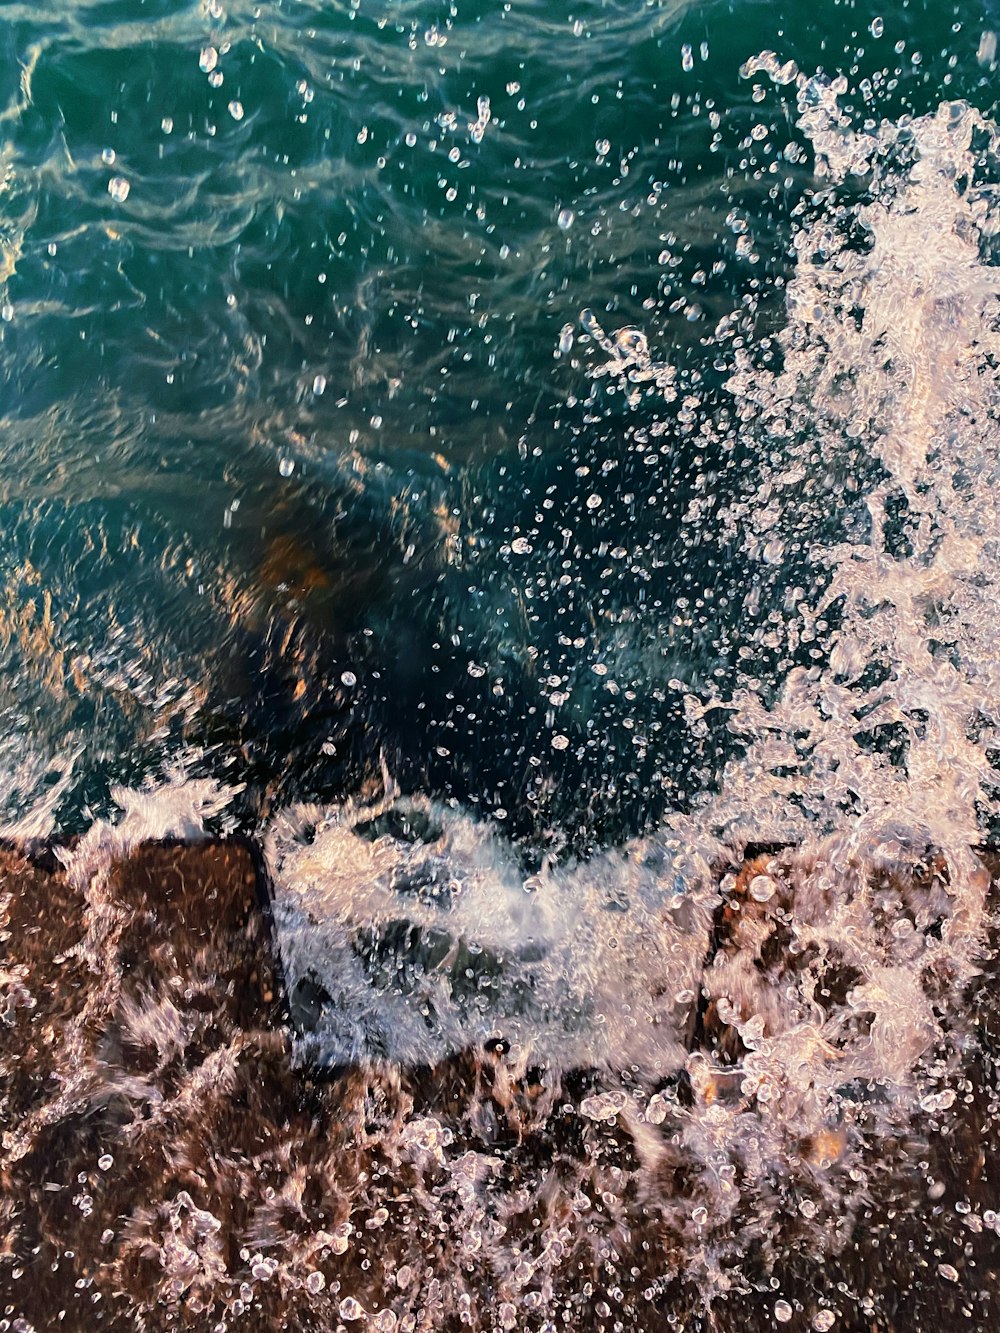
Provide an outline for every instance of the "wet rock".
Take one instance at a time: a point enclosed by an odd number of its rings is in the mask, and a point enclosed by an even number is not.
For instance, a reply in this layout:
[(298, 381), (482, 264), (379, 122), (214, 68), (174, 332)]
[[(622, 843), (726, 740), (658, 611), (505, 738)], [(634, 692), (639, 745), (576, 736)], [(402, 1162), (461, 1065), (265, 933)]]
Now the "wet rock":
[[(838, 935), (842, 957), (827, 967), (818, 934), (855, 901), (880, 918), (874, 946), (888, 967), (896, 950), (949, 934), (949, 876), (932, 856), (905, 875), (840, 866), (835, 877), (789, 850), (773, 849), (721, 870), (712, 943), (692, 1006), (688, 1060), (680, 1074), (652, 1086), (640, 1073), (527, 1068), (502, 1039), (424, 1067), (360, 1066), (320, 1073), (298, 1063), (271, 950), (262, 865), (249, 843), (210, 840), (197, 845), (149, 844), (110, 864), (3, 851), (0, 866), (0, 1327), (48, 1329), (334, 1329), (341, 1323), (380, 1329), (541, 1328), (554, 1322), (588, 1330), (825, 1328), (900, 1333), (988, 1326), (996, 1310), (998, 1267), (1000, 1003), (992, 952), (950, 1023), (964, 1035), (921, 1056), (921, 1103), (892, 1118), (886, 1087), (844, 1084), (837, 1122), (811, 1119), (809, 1103), (782, 1121), (786, 1085), (753, 1062), (776, 1036), (798, 1050), (773, 996), (809, 982), (821, 1026), (863, 986), (856, 949)], [(856, 1058), (845, 1026), (839, 1062), (835, 1042), (812, 1076)], [(933, 992), (941, 948), (932, 944), (925, 981)]]

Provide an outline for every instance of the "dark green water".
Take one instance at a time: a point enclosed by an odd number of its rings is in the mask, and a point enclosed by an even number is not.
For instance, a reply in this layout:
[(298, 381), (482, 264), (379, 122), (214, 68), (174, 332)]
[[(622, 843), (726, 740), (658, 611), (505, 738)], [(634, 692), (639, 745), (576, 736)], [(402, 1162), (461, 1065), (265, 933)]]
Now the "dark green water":
[[(817, 186), (795, 122), (794, 90), (739, 76), (742, 62), (768, 48), (810, 73), (845, 74), (857, 122), (931, 112), (942, 99), (966, 98), (989, 116), (997, 82), (980, 37), (1000, 20), (991, 4), (607, 3), (218, 3), (61, 3), (0, 6), (3, 284), (0, 333), (2, 726), (7, 815), (23, 815), (76, 757), (56, 812), (68, 827), (104, 804), (109, 781), (134, 781), (182, 754), (189, 767), (248, 781), (252, 802), (352, 792), (385, 761), (403, 786), (478, 804), (537, 837), (555, 824), (583, 844), (631, 833), (710, 786), (733, 743), (720, 712), (696, 729), (684, 724), (684, 696), (738, 685), (750, 588), (774, 607), (809, 571), (805, 533), (836, 532), (850, 456), (809, 480), (779, 568), (747, 564), (739, 541), (719, 536), (719, 507), (754, 491), (754, 469), (770, 444), (733, 420), (725, 382), (741, 342), (757, 350), (782, 321), (792, 215)], [(593, 373), (609, 359), (579, 321), (587, 308), (605, 331), (640, 329), (654, 365), (672, 365), (673, 383)], [(765, 679), (792, 663), (758, 638), (752, 670)]]

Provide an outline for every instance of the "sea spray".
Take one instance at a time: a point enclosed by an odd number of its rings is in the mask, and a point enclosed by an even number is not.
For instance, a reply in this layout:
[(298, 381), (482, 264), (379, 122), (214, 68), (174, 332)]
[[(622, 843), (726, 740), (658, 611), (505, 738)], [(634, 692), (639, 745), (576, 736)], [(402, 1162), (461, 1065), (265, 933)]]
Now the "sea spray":
[[(826, 174), (800, 216), (780, 368), (757, 363), (755, 347), (736, 348), (729, 385), (739, 431), (776, 455), (724, 517), (765, 571), (786, 577), (804, 531), (815, 582), (789, 587), (784, 610), (747, 635), (738, 690), (707, 693), (682, 682), (691, 730), (721, 713), (739, 744), (717, 787), (643, 836), (586, 858), (505, 838), (494, 821), (421, 794), (286, 808), (260, 828), (295, 1032), (282, 1027), (250, 860), (214, 843), (182, 850), (144, 845), (146, 837), (197, 836), (222, 799), (217, 789), (177, 781), (163, 793), (122, 794), (124, 821), (98, 821), (79, 846), (38, 865), (11, 852), (4, 866), (3, 1074), (5, 1319), (36, 1308), (39, 1283), (24, 1283), (25, 1266), (44, 1251), (50, 1302), (156, 1327), (162, 1316), (196, 1327), (354, 1322), (379, 1327), (657, 1327), (669, 1318), (734, 1326), (890, 1327), (903, 1288), (926, 1326), (988, 1315), (995, 1254), (996, 1103), (986, 1046), (995, 1030), (996, 975), (989, 943), (995, 859), (980, 848), (994, 820), (996, 519), (991, 127), (966, 106), (856, 132), (840, 107), (838, 85), (804, 79), (797, 85), (802, 133), (813, 138)], [(863, 454), (878, 475), (856, 478), (832, 517), (809, 483)], [(787, 664), (775, 690), (754, 676), (756, 656)], [(219, 857), (208, 881), (198, 856)]]

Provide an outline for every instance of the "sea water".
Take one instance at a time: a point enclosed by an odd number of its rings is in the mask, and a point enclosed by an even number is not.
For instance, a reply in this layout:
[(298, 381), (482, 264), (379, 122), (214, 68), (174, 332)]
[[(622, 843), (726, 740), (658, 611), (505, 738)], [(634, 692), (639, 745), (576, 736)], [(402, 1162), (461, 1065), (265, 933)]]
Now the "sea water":
[[(386, 1078), (485, 1046), (503, 1051), (509, 1078), (591, 1071), (574, 1110), (597, 1124), (627, 1124), (639, 1154), (632, 1174), (682, 1239), (683, 1264), (713, 1301), (740, 1281), (740, 1249), (785, 1225), (775, 1180), (795, 1180), (813, 1247), (837, 1251), (865, 1202), (881, 1150), (921, 1115), (949, 1111), (973, 1035), (968, 995), (987, 962), (988, 877), (978, 854), (997, 824), (998, 330), (996, 27), (981, 6), (815, 7), (587, 3), (571, 15), (546, 4), (148, 5), (133, 3), (4, 9), (0, 500), (3, 508), (0, 707), (4, 835), (29, 847), (54, 838), (98, 922), (105, 868), (145, 838), (247, 831), (263, 846), (298, 1067), (364, 1066)], [(385, 1153), (451, 1178), (465, 1213), (440, 1194), (443, 1226), (468, 1218), (506, 1283), (497, 1326), (543, 1320), (562, 1306), (524, 1276), (486, 1197), (495, 1154), (455, 1149), (439, 1124), (404, 1117), (385, 1129)], [(707, 1007), (740, 1042), (736, 1065), (699, 1040)], [(784, 959), (761, 972), (763, 921), (779, 922)], [(691, 1186), (664, 1188), (665, 1159), (681, 1157)], [(817, 1329), (837, 1306), (827, 1299), (806, 1315)], [(723, 901), (743, 915), (719, 934)], [(401, 1317), (434, 1317), (429, 1296)], [(778, 1324), (794, 1306), (769, 1295)]]

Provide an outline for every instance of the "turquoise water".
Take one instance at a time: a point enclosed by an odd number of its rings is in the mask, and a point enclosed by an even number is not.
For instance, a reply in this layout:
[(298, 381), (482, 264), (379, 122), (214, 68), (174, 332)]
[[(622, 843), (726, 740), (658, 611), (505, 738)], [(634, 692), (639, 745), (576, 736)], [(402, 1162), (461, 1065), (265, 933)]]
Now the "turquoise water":
[[(845, 74), (857, 122), (923, 114), (963, 96), (989, 116), (997, 80), (982, 44), (991, 6), (830, 4), (514, 3), (77, 4), (47, 6), (3, 5), (0, 372), (3, 619), (2, 710), (8, 819), (25, 813), (60, 779), (56, 822), (69, 828), (105, 804), (109, 783), (160, 771), (172, 758), (249, 783), (248, 810), (293, 796), (333, 797), (357, 790), (384, 758), (403, 785), (480, 806), (537, 839), (557, 828), (585, 846), (635, 832), (712, 784), (733, 744), (722, 712), (687, 726), (684, 693), (738, 686), (749, 588), (778, 608), (794, 584), (820, 580), (804, 554), (816, 533), (839, 534), (844, 478), (872, 466), (851, 442), (786, 522), (804, 535), (776, 566), (752, 562), (716, 521), (721, 507), (754, 491), (754, 468), (775, 446), (734, 422), (727, 381), (741, 341), (758, 349), (783, 321), (793, 217), (816, 193), (812, 153), (795, 123), (794, 88), (739, 74), (744, 61), (769, 48), (807, 73)], [(673, 380), (596, 374), (608, 357), (580, 319), (586, 309), (609, 337), (625, 326)], [(795, 656), (760, 645), (753, 668), (766, 687)]]
[[(383, 752), (405, 784), (508, 811), (513, 825), (536, 833), (554, 819), (590, 838), (633, 829), (712, 782), (727, 740), (688, 734), (676, 687), (731, 673), (748, 577), (737, 550), (717, 544), (713, 512), (739, 491), (764, 441), (726, 442), (724, 381), (733, 347), (712, 335), (721, 316), (739, 310), (743, 339), (760, 340), (781, 318), (792, 214), (816, 187), (788, 89), (739, 77), (742, 61), (769, 47), (806, 70), (849, 74), (853, 104), (877, 118), (931, 111), (945, 95), (991, 109), (996, 78), (978, 50), (989, 7), (911, 3), (881, 17), (878, 5), (674, 4), (352, 4), (4, 4), (1, 381), (4, 615), (3, 700), (9, 813), (22, 813), (54, 779), (50, 764), (78, 753), (59, 819), (69, 825), (116, 780), (131, 780), (191, 746), (228, 774), (247, 768), (254, 792), (332, 795), (356, 788)], [(670, 405), (653, 383), (625, 392), (591, 375), (602, 355), (579, 321), (587, 308), (605, 329), (640, 328), (655, 360), (675, 366), (681, 391)], [(559, 676), (559, 729), (573, 744), (554, 750), (546, 680)], [(651, 424), (664, 433), (647, 457), (622, 443)], [(604, 664), (621, 687), (610, 695), (592, 669)], [(797, 577), (781, 568), (776, 597)], [(519, 534), (533, 552), (510, 555)]]

